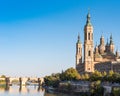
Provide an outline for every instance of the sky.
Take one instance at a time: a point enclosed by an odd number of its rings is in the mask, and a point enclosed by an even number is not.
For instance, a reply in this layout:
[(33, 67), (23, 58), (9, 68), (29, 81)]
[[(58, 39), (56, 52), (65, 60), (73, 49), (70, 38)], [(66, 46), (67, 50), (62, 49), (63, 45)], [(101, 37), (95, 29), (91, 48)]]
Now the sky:
[(106, 41), (112, 33), (114, 43), (116, 48), (120, 51), (120, 38), (119, 40), (120, 34), (119, 30), (120, 28), (120, 8), (119, 4), (120, 4), (119, 0), (0, 0), (0, 75), (4, 74), (5, 75), (13, 77), (20, 76), (38, 77), (42, 77), (54, 73), (61, 72), (61, 71), (71, 67), (75, 67), (75, 61), (76, 43), (78, 34), (80, 34), (81, 40), (83, 44), (84, 40), (84, 33), (83, 29), (86, 22), (86, 16), (88, 12), (88, 9), (90, 9), (91, 18), (91, 22), (94, 28), (94, 45), (99, 43), (99, 38), (103, 35)]

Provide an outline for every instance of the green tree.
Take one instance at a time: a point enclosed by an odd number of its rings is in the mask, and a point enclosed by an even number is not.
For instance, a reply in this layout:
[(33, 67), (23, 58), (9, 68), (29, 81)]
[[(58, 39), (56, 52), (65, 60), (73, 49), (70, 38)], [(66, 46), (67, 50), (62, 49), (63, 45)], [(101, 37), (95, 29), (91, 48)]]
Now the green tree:
[(44, 79), (46, 85), (49, 86), (58, 87), (60, 80), (60, 73), (56, 73), (58, 74), (53, 74), (49, 76), (45, 76)]
[(91, 83), (90, 87), (90, 91), (92, 96), (103, 96), (104, 92), (104, 89), (101, 85), (101, 81), (97, 80), (99, 81), (95, 81)]
[(87, 80), (89, 80), (89, 76), (90, 78), (89, 74), (85, 73), (84, 75), (84, 79)]
[(108, 74), (104, 71), (102, 74), (103, 76), (104, 77)]
[(102, 74), (102, 81), (107, 81), (107, 73), (104, 71)]
[(118, 88), (114, 88), (112, 91), (112, 92), (114, 95), (115, 96), (120, 96), (120, 89)]
[(114, 74), (113, 70), (110, 70), (109, 73), (110, 77), (111, 76)]
[(85, 75), (83, 73), (81, 76), (82, 81), (83, 80), (85, 80)]
[[(110, 70), (107, 77), (107, 81), (113, 82), (111, 81), (113, 81), (113, 77), (114, 73), (112, 70)], [(114, 77), (114, 79), (115, 79), (115, 78)]]
[(90, 75), (90, 80), (93, 81), (102, 80), (102, 76), (101, 72), (100, 72), (96, 70), (95, 72)]
[(2, 75), (1, 78), (6, 78), (6, 76), (4, 75)]
[(67, 69), (64, 73), (64, 80), (79, 80), (80, 79), (80, 75), (77, 70), (73, 68), (71, 68)]

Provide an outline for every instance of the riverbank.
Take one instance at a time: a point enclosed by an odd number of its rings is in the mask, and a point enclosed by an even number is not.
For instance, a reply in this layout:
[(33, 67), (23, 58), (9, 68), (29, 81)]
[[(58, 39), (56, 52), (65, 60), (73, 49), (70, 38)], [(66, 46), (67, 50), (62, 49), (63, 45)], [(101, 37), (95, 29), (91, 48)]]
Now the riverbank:
[(84, 96), (96, 96), (94, 95), (101, 96), (107, 96), (105, 95), (113, 96), (110, 94), (113, 94), (120, 93), (120, 85), (119, 83), (105, 82), (96, 81), (92, 82), (88, 81), (63, 81), (65, 82), (60, 82), (58, 87), (54, 87), (48, 86), (44, 89), (46, 89), (46, 92), (51, 93), (62, 93), (69, 94), (71, 96), (71, 95)]
[[(91, 93), (89, 92), (83, 92), (75, 91), (71, 89), (67, 89), (66, 87), (62, 88), (58, 87), (59, 88), (50, 87), (52, 86), (48, 86), (44, 88), (46, 89), (44, 90), (48, 93), (55, 94), (66, 94), (70, 96), (79, 96), (77, 95), (82, 96), (85, 95), (86, 96), (91, 96), (89, 94)], [(80, 95), (80, 94), (81, 94), (82, 95)]]

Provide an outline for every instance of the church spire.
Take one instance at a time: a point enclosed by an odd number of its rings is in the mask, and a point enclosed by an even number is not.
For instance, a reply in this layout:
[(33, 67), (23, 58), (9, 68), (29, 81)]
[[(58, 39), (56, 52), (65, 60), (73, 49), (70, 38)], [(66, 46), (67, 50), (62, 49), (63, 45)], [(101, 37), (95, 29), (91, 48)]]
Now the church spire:
[(111, 33), (110, 40), (110, 45), (113, 45), (113, 42), (112, 35)]
[(101, 45), (104, 45), (104, 39), (103, 35), (101, 35), (100, 42)]
[(109, 48), (108, 37), (107, 39), (106, 48), (106, 52), (109, 52)]
[(86, 26), (92, 26), (91, 24), (90, 17), (91, 19), (90, 15), (90, 12), (88, 11), (87, 17)]
[(77, 65), (81, 64), (82, 62), (82, 44), (80, 40), (80, 35), (78, 33), (78, 39), (76, 45), (76, 67), (77, 69)]
[(81, 43), (80, 39), (80, 35), (78, 33), (78, 39), (77, 43)]

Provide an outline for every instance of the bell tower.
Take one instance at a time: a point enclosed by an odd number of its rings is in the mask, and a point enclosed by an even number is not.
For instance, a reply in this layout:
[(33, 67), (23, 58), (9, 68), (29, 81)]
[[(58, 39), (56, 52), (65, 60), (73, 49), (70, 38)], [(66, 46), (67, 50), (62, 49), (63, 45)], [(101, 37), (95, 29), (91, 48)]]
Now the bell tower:
[(78, 39), (76, 45), (76, 66), (82, 63), (82, 44), (80, 40), (80, 35), (78, 35)]
[(94, 63), (93, 65), (94, 61), (94, 50), (93, 35), (93, 27), (90, 21), (90, 14), (88, 11), (86, 24), (84, 28), (84, 71), (87, 72), (93, 72), (94, 70)]

